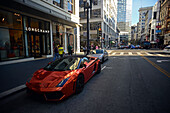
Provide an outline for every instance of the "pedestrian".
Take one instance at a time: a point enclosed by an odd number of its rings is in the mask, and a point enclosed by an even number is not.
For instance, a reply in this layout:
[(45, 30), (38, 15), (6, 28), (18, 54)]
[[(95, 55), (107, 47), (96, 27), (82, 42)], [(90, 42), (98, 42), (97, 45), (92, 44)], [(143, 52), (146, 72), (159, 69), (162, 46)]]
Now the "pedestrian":
[(98, 49), (98, 46), (96, 44), (96, 49)]
[(68, 50), (68, 55), (72, 55), (72, 47), (69, 43)]
[(59, 57), (59, 53), (57, 45), (54, 49), (54, 56), (53, 60), (54, 62), (57, 56), (57, 60)]
[(60, 47), (58, 49), (60, 57), (61, 59), (63, 57), (64, 53), (64, 49), (61, 44)]
[(84, 55), (86, 54), (86, 47), (85, 46), (83, 47)]

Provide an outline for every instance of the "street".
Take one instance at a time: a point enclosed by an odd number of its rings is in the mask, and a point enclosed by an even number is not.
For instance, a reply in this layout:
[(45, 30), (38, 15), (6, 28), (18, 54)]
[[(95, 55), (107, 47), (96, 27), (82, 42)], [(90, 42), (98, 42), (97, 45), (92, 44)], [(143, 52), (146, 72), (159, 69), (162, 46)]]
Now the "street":
[(119, 50), (120, 51), (113, 50), (109, 50), (109, 60), (102, 64), (102, 70), (100, 74), (97, 74), (86, 83), (83, 91), (79, 94), (73, 95), (64, 100), (60, 102), (50, 102), (46, 101), (40, 96), (35, 95), (31, 96), (26, 94), (26, 90), (23, 90), (7, 97), (2, 99), (0, 102), (0, 113), (169, 113), (170, 111), (170, 75), (169, 76), (170, 70), (170, 58), (165, 55), (163, 56), (146, 51), (141, 51)]

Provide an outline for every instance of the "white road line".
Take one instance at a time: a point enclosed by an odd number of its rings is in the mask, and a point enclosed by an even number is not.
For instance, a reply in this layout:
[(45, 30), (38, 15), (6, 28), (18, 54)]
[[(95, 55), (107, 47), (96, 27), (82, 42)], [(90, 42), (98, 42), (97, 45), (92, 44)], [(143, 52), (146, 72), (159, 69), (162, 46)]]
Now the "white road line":
[(157, 60), (157, 62), (161, 63), (162, 62), (170, 62), (170, 60)]
[(129, 55), (133, 55), (132, 52), (128, 52)]
[(113, 51), (111, 51), (107, 53), (109, 53), (109, 54)]
[(125, 52), (121, 52), (120, 55), (123, 55), (124, 53)]
[(156, 55), (160, 56), (164, 56), (166, 55), (158, 54)]
[(103, 70), (107, 67), (105, 65), (101, 70)]
[(0, 98), (2, 98), (15, 92), (27, 87), (25, 85), (24, 83), (23, 85), (21, 85), (17, 87), (11, 89), (4, 92), (0, 93)]
[(139, 52), (137, 52), (138, 55), (143, 55)]
[(115, 52), (110, 55), (115, 55), (117, 53)]
[(145, 52), (147, 55), (152, 56), (152, 54)]

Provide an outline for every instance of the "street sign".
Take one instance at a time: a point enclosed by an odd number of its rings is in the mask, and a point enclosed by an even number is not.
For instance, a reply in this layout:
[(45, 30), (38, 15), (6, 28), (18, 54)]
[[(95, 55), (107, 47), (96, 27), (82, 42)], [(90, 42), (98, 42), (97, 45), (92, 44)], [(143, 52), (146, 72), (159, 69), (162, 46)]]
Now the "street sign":
[(161, 25), (157, 25), (159, 26), (156, 26), (156, 28), (161, 28)]
[(156, 30), (156, 33), (161, 33), (161, 30)]

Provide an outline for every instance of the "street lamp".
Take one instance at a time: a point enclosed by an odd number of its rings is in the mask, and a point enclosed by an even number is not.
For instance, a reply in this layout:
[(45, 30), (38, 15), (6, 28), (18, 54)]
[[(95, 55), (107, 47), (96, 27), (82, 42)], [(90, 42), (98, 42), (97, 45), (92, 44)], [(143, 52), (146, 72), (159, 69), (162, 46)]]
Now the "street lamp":
[(89, 31), (89, 27), (90, 29), (89, 22), (89, 9), (90, 7), (90, 12), (92, 15), (92, 0), (83, 0), (84, 4), (84, 14), (85, 16), (85, 11), (87, 8), (87, 56), (89, 53), (89, 49), (90, 51), (89, 44), (89, 36), (90, 38)]

